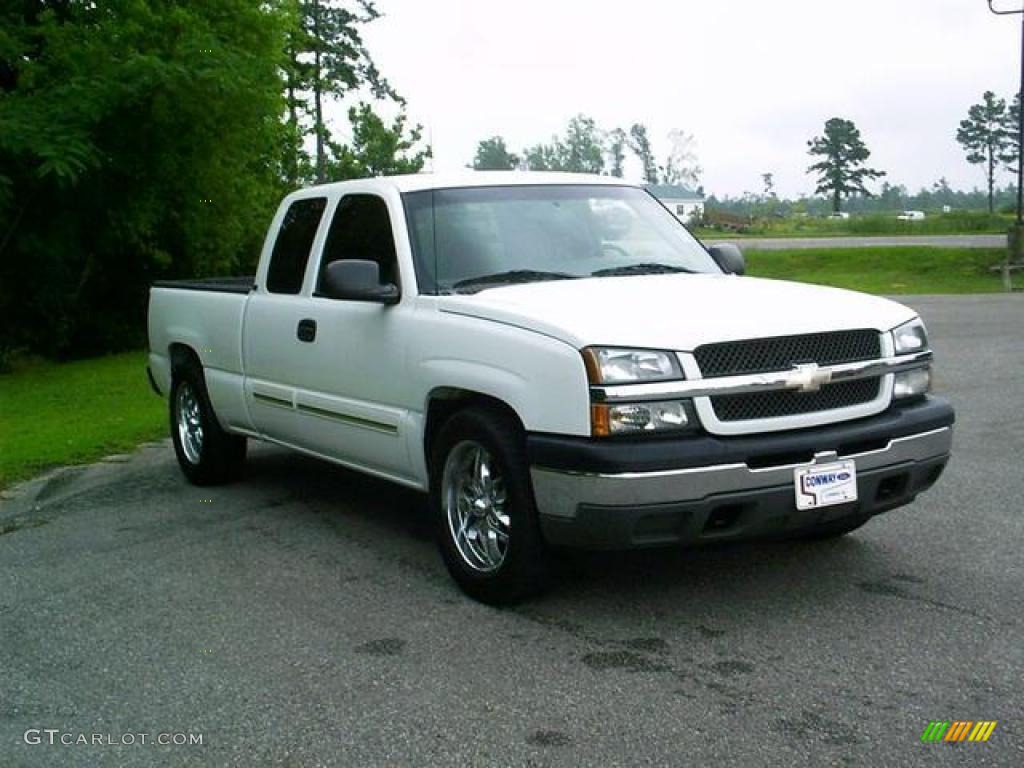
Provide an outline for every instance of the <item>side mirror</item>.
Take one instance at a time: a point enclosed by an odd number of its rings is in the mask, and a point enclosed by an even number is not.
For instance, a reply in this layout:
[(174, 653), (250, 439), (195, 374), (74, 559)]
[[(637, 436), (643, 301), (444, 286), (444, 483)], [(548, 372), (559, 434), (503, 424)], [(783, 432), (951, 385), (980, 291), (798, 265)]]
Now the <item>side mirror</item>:
[(376, 261), (366, 260), (344, 259), (331, 262), (325, 268), (321, 285), (322, 294), (333, 299), (374, 302), (390, 305), (397, 303), (400, 298), (399, 288), (393, 283), (381, 284), (379, 266)]
[(745, 259), (740, 249), (735, 245), (731, 243), (722, 243), (708, 246), (708, 251), (712, 258), (725, 273), (730, 274), (742, 275), (745, 274)]

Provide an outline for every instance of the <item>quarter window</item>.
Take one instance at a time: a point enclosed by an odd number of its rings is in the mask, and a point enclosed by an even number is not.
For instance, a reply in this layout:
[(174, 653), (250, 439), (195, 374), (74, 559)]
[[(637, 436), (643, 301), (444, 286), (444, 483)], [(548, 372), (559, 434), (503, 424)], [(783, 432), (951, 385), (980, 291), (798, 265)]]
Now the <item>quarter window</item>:
[(299, 199), (290, 205), (281, 224), (273, 249), (267, 275), (267, 290), (274, 293), (291, 294), (298, 294), (301, 289), (307, 264), (313, 244), (326, 204), (326, 197)]

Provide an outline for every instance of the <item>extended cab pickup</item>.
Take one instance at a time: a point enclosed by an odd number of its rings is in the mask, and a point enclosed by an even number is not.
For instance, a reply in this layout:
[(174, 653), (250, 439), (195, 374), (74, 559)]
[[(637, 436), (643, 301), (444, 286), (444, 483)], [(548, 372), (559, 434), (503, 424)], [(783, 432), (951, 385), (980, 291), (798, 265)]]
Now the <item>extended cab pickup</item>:
[(937, 480), (949, 458), (954, 414), (949, 404), (929, 394), (932, 356), (924, 326), (913, 311), (892, 301), (841, 290), (743, 276), (743, 256), (733, 246), (703, 246), (645, 190), (614, 178), (555, 174), (481, 173), (380, 178), (307, 188), (285, 197), (270, 227), (255, 278), (155, 283), (149, 305), (150, 375), (156, 389), (168, 397), (174, 450), (186, 478), (202, 485), (238, 476), (249, 437), (279, 444), (429, 493), (442, 555), (454, 579), (471, 596), (490, 602), (513, 601), (539, 589), (545, 580), (548, 547), (566, 545), (610, 549), (781, 535), (817, 538), (846, 534), (879, 513), (907, 504)]

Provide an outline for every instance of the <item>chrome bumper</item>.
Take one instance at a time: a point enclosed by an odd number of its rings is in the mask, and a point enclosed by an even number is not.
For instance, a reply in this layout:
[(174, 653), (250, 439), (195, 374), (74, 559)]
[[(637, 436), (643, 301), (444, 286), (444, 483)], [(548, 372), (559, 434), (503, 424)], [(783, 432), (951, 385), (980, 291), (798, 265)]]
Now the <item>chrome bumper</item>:
[(891, 439), (884, 448), (839, 456), (835, 451), (816, 453), (813, 461), (752, 469), (746, 463), (728, 464), (674, 470), (609, 474), (556, 470), (536, 466), (531, 469), (534, 494), (541, 517), (569, 521), (576, 518), (581, 506), (634, 508), (701, 501), (713, 496), (792, 486), (795, 469), (838, 459), (854, 459), (859, 474), (946, 457), (952, 448), (952, 427), (943, 427), (920, 433)]

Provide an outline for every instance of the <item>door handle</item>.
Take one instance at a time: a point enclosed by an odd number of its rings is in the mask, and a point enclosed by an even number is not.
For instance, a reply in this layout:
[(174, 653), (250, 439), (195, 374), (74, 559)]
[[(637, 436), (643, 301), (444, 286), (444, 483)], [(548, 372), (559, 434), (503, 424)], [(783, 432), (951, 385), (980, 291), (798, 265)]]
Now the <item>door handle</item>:
[(299, 321), (297, 329), (297, 337), (300, 341), (310, 343), (315, 341), (317, 326), (315, 320), (306, 318)]

